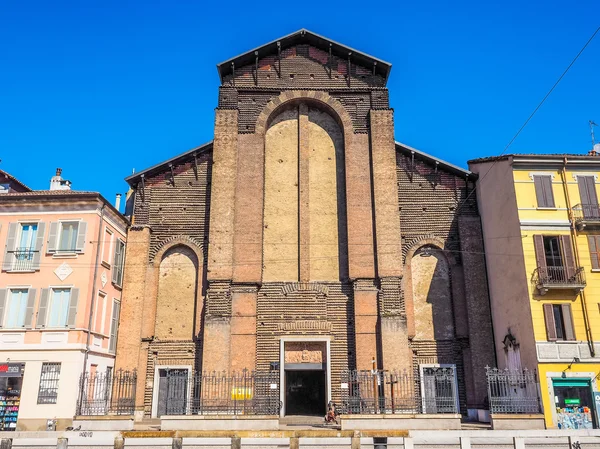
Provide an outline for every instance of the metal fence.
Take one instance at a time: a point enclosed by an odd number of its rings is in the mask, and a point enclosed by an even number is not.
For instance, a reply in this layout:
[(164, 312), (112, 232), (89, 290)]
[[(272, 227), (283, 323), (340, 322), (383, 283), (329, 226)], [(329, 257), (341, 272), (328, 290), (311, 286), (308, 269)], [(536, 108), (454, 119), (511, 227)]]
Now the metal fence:
[(503, 370), (495, 368), (486, 367), (490, 413), (509, 414), (532, 414), (541, 412), (538, 390), (537, 376), (535, 370), (531, 371), (527, 369), (519, 370)]
[(135, 399), (137, 375), (136, 370), (130, 371), (119, 370), (114, 373), (109, 372), (105, 373), (86, 373), (80, 377), (79, 392), (79, 397), (77, 411), (77, 415), (83, 416), (92, 415), (106, 415), (110, 414), (121, 415), (128, 415), (133, 414), (135, 406)]
[(535, 285), (544, 287), (561, 286), (586, 286), (586, 280), (583, 267), (567, 266), (545, 266), (545, 267), (537, 267), (533, 274), (533, 281)]
[(215, 372), (211, 373), (193, 373), (185, 369), (172, 369), (163, 373), (159, 379), (158, 388), (158, 415), (194, 415), (217, 414), (272, 415), (278, 415), (280, 408), (279, 383), (279, 371), (265, 372), (252, 372), (245, 370), (238, 373)]
[(346, 371), (342, 373), (342, 403), (339, 412), (350, 414), (405, 414), (424, 413), (428, 414), (451, 413), (459, 413), (457, 391), (456, 370), (454, 366), (446, 367), (431, 367), (421, 366), (419, 376), (407, 371), (402, 372), (372, 371)]

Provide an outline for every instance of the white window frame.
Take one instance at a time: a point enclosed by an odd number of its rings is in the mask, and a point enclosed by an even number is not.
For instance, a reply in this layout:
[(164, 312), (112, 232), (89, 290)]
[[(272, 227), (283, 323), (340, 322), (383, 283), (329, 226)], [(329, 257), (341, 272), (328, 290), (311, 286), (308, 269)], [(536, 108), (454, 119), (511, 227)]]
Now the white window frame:
[[(79, 227), (82, 220), (80, 219), (72, 219), (74, 220), (66, 219), (58, 220), (58, 226), (56, 238), (56, 243), (55, 254), (60, 255), (65, 255), (78, 254), (77, 248), (77, 235), (79, 231)], [(62, 239), (63, 223), (76, 223), (77, 225), (75, 243), (75, 248), (64, 250), (60, 249), (60, 244)]]
[[(113, 255), (113, 251), (114, 231), (107, 226), (105, 228), (103, 236), (103, 240), (101, 260), (102, 264), (110, 268), (113, 264), (110, 259)], [(107, 256), (109, 260), (105, 260), (104, 258), (107, 241), (106, 242), (106, 237), (107, 233), (110, 235), (109, 248)]]
[[(72, 285), (66, 286), (59, 285), (49, 286), (49, 294), (47, 308), (46, 313), (46, 317), (44, 325), (44, 329), (66, 329), (68, 326), (68, 312), (71, 304), (72, 298), (72, 291), (74, 287)], [(65, 324), (61, 326), (49, 326), (49, 322), (51, 313), (52, 298), (53, 296), (54, 290), (69, 290), (69, 301), (67, 307), (67, 318)]]
[(23, 232), (23, 227), (27, 225), (36, 225), (36, 237), (32, 239), (28, 248), (32, 250), (35, 248), (35, 245), (39, 228), (39, 220), (37, 220), (32, 221), (18, 221), (19, 226), (17, 238), (16, 236), (16, 246), (17, 250), (19, 248), (19, 244), (21, 240)]
[(419, 364), (419, 376), (421, 392), (422, 404), (423, 413), (427, 414), (426, 405), (425, 390), (425, 386), (423, 380), (423, 374), (424, 368), (453, 368), (454, 378), (454, 390), (456, 407), (457, 413), (460, 413), (459, 393), (458, 389), (457, 368), (456, 364), (441, 364), (432, 363), (428, 364)]
[[(18, 327), (10, 327), (10, 328), (6, 326), (9, 313), (10, 309), (8, 305), (9, 297), (13, 290), (25, 290), (28, 298), (29, 293), (32, 288), (32, 285), (20, 285), (18, 286), (6, 286), (6, 297), (5, 308), (3, 316), (0, 316), (0, 321), (3, 330), (10, 330), (25, 329), (25, 325)], [(27, 310), (27, 304), (26, 307)], [(27, 319), (27, 317), (24, 318)]]
[[(100, 289), (97, 294), (94, 313), (93, 319), (92, 321), (93, 327), (92, 331), (97, 334), (99, 334), (106, 337), (106, 333), (104, 332), (106, 320), (106, 316), (107, 300), (108, 296), (107, 293)], [(96, 323), (98, 314), (101, 314), (101, 318), (100, 329), (96, 329)], [(100, 306), (100, 299), (103, 299), (102, 304)], [(101, 307), (101, 310), (98, 309)]]

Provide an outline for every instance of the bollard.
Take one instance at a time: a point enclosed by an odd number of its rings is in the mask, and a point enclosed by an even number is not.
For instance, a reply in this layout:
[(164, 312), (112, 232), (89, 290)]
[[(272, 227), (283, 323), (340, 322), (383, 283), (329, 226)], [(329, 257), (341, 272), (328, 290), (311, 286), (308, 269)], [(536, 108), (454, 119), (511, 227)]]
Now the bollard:
[(404, 449), (414, 449), (414, 441), (413, 439), (409, 437), (405, 437), (404, 440)]
[(11, 449), (12, 447), (12, 439), (10, 439), (4, 438), (0, 440), (0, 449)]
[(352, 438), (351, 436), (351, 449), (361, 449), (360, 434), (360, 432), (356, 431), (353, 434)]
[(120, 436), (116, 436), (114, 442), (114, 449), (124, 449), (124, 439)]
[(299, 449), (299, 437), (290, 437), (290, 449)]
[(471, 442), (470, 437), (460, 437), (460, 448), (463, 449), (471, 449)]
[(67, 449), (68, 447), (68, 439), (66, 438), (58, 438), (57, 443), (57, 449)]
[(182, 449), (182, 438), (175, 437), (172, 441), (172, 449)]
[(232, 437), (231, 440), (231, 449), (241, 449), (241, 438), (239, 437)]
[(525, 449), (525, 442), (524, 438), (520, 437), (513, 437), (513, 439), (514, 449)]

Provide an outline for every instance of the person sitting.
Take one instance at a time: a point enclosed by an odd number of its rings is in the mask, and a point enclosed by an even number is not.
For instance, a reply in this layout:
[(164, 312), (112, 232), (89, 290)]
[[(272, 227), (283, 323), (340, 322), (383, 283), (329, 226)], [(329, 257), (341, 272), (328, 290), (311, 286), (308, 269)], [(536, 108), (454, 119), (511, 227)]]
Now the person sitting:
[(327, 413), (325, 417), (325, 423), (328, 424), (333, 422), (338, 425), (336, 410), (335, 409), (335, 405), (331, 400), (328, 404), (328, 409)]

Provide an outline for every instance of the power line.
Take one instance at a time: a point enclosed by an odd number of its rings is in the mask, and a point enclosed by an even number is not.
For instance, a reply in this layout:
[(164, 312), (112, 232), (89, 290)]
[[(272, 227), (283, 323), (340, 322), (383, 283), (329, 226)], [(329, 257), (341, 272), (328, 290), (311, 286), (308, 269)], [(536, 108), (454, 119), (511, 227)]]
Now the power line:
[[(545, 102), (571, 68), (586, 48), (600, 31), (600, 27), (598, 27), (577, 54), (550, 89), (536, 107), (516, 133), (504, 148), (498, 157), (504, 155), (512, 144), (531, 120)], [(489, 168), (478, 181), (480, 184), (490, 171), (497, 162), (497, 160), (492, 162)], [(474, 188), (457, 208), (457, 212), (475, 191)]]

